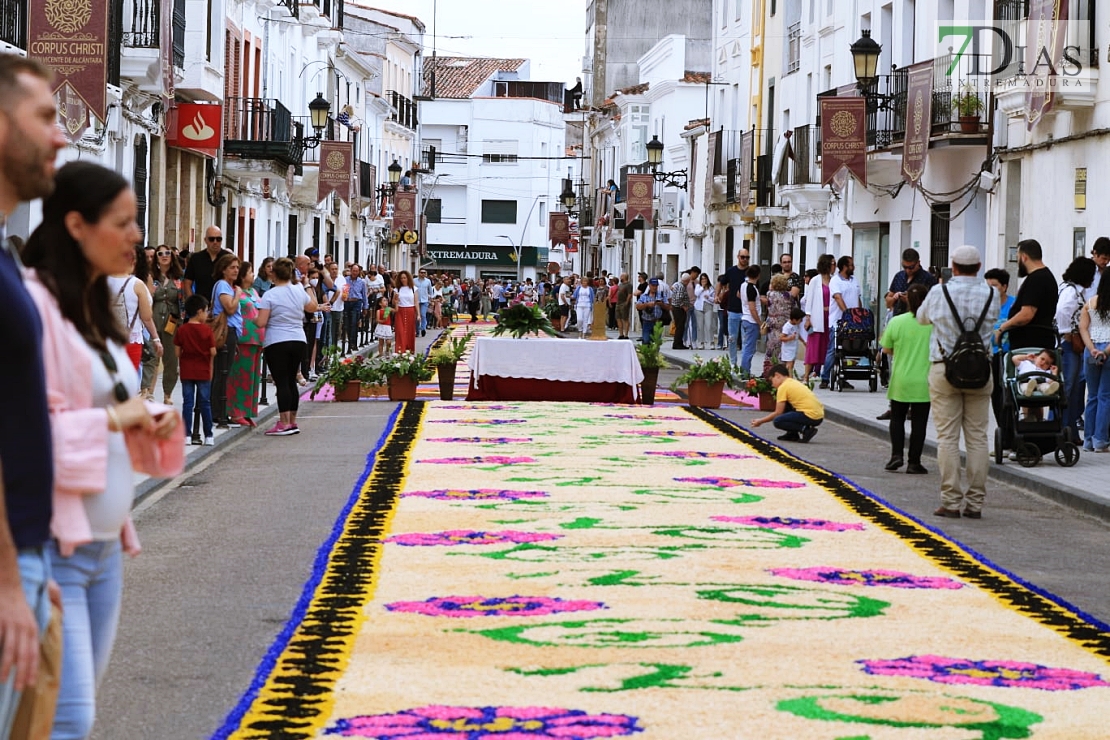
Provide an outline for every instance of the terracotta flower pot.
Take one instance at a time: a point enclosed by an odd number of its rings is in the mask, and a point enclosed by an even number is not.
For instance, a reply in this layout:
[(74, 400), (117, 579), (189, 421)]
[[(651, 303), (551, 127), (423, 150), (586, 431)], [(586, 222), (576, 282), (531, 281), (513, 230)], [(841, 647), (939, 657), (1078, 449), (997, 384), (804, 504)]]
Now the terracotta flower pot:
[(410, 401), (415, 400), (417, 389), (417, 382), (410, 377), (406, 376), (391, 376), (388, 381), (389, 391), (389, 398), (393, 401)]
[(980, 118), (977, 114), (972, 116), (959, 116), (959, 120), (961, 133), (970, 134), (980, 133)]
[(777, 403), (775, 394), (770, 392), (765, 391), (758, 394), (758, 405), (760, 411), (771, 411), (775, 410)]
[(343, 387), (334, 389), (334, 400), (340, 402), (351, 402), (358, 401), (360, 397), (361, 384), (358, 380), (347, 381)]
[(641, 405), (653, 405), (654, 403), (658, 382), (659, 368), (642, 368), (644, 378), (641, 384)]
[(717, 408), (721, 407), (724, 385), (724, 381), (710, 384), (702, 380), (695, 380), (690, 382), (687, 391), (688, 405), (705, 408)]
[(453, 400), (454, 389), (457, 367), (456, 363), (437, 366), (437, 373), (440, 395), (440, 399), (448, 401)]

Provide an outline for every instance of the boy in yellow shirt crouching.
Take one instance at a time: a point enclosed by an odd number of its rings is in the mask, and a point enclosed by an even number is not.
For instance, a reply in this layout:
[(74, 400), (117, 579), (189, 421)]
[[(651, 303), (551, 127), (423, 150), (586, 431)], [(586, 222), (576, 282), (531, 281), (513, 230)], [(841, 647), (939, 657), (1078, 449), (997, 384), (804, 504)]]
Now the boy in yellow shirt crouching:
[(750, 425), (755, 428), (772, 421), (776, 428), (783, 430), (784, 434), (777, 438), (781, 441), (796, 441), (807, 443), (816, 435), (818, 426), (824, 421), (824, 408), (816, 396), (806, 385), (791, 377), (789, 370), (782, 364), (775, 364), (770, 371), (770, 379), (777, 392), (777, 402), (775, 410), (763, 418), (753, 420)]

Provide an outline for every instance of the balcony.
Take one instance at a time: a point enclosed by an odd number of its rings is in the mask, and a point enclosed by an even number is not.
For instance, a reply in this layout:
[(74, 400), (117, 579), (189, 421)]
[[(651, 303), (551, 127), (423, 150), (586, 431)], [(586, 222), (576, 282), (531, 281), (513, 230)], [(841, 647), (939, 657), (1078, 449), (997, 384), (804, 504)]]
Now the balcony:
[(27, 47), (27, 40), (26, 36), (28, 19), (27, 14), (28, 9), (27, 0), (0, 0), (0, 41), (25, 51)]
[(288, 109), (275, 99), (233, 97), (226, 100), (225, 112), (224, 152), (226, 168), (240, 175), (285, 176), (289, 166), (294, 167), (297, 174), (301, 174), (304, 155), (303, 139), (304, 127), (300, 121), (294, 121)]
[(553, 82), (513, 81), (494, 81), (494, 97), (525, 98), (530, 98), (542, 100), (558, 104), (566, 110), (566, 102), (565, 87), (563, 83)]
[(814, 125), (807, 125), (794, 128), (790, 143), (793, 157), (785, 157), (775, 183), (780, 188), (793, 188), (812, 185), (820, 186), (821, 179), (818, 164), (820, 152), (820, 128)]
[[(120, 17), (118, 46), (122, 52), (119, 56), (120, 76), (132, 82), (148, 92), (161, 93), (161, 21), (162, 3), (157, 0), (116, 0), (113, 5)], [(185, 17), (184, 12), (185, 0), (174, 0), (172, 15), (172, 42), (173, 63), (176, 68), (184, 68)]]
[(773, 206), (775, 202), (775, 184), (771, 178), (775, 137), (774, 131), (769, 129), (754, 129), (749, 131), (720, 132), (722, 152), (726, 157), (724, 202), (742, 210), (751, 205), (764, 208)]
[(393, 110), (391, 114), (389, 120), (414, 132), (418, 126), (417, 103), (395, 91), (390, 90), (386, 95)]

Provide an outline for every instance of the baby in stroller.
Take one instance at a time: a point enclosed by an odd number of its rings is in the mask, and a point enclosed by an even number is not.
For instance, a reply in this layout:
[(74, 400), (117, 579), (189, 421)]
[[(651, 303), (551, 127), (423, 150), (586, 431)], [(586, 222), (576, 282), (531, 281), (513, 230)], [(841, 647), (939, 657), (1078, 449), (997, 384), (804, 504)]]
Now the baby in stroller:
[[(1060, 389), (1060, 382), (1054, 378), (1059, 376), (1058, 368), (1055, 364), (1055, 354), (1047, 349), (1039, 352), (1012, 356), (1012, 360), (1016, 368), (1015, 384), (1019, 394), (1024, 397), (1031, 397), (1035, 395), (1054, 396)], [(1041, 407), (1022, 407), (1023, 418), (1031, 420), (1040, 420), (1042, 411)]]

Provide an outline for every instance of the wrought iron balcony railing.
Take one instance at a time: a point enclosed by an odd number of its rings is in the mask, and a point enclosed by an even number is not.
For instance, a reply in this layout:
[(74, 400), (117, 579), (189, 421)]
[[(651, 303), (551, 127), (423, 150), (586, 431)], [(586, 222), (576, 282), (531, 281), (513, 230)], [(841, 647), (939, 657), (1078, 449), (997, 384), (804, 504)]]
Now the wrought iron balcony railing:
[(394, 108), (389, 120), (415, 131), (418, 125), (417, 103), (395, 91), (390, 90), (387, 94), (390, 105)]
[(0, 0), (0, 40), (18, 48), (26, 50), (27, 46), (26, 36), (28, 19), (27, 15), (28, 9), (28, 0)]
[(275, 99), (233, 97), (226, 101), (224, 154), (237, 156), (243, 159), (266, 159), (300, 168), (303, 162), (304, 150), (303, 141), (304, 127), (300, 121), (294, 121), (288, 109)]

